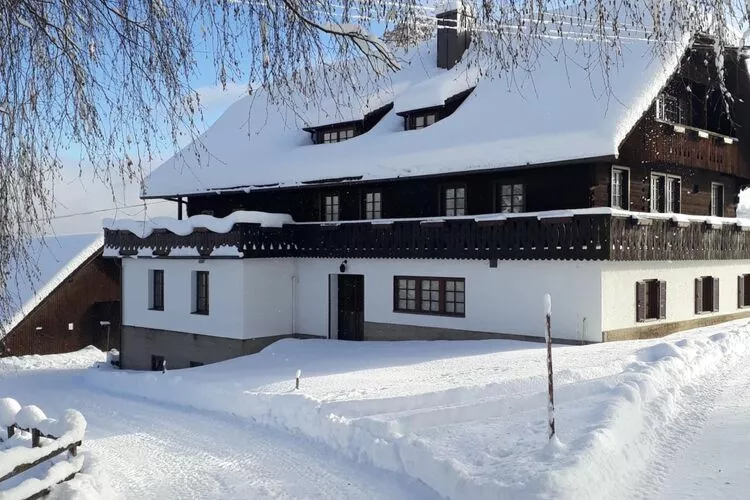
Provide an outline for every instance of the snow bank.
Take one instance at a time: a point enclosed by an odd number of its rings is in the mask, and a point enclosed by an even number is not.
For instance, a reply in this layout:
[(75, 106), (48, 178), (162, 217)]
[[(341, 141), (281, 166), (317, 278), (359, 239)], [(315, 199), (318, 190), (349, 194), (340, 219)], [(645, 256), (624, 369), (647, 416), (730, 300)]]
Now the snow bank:
[[(87, 382), (106, 390), (240, 416), (320, 442), (355, 460), (407, 475), (424, 483), (447, 499), (539, 498), (611, 498), (628, 491), (626, 470), (635, 470), (647, 463), (655, 433), (666, 429), (675, 417), (683, 390), (750, 348), (750, 330), (746, 321), (684, 333), (662, 340), (555, 348), (557, 430), (561, 444), (549, 445), (546, 435), (545, 352), (540, 345), (500, 342), (372, 344), (351, 345), (322, 341), (288, 341), (269, 347), (260, 354), (194, 370), (173, 371), (167, 376), (122, 372), (87, 372)], [(299, 367), (307, 374), (300, 391), (294, 391), (294, 372)]]
[(93, 346), (89, 346), (81, 350), (69, 353), (50, 355), (33, 355), (14, 357), (8, 357), (0, 358), (0, 375), (5, 376), (13, 373), (31, 370), (45, 370), (78, 369), (88, 368), (106, 360), (106, 355)]
[(29, 405), (21, 408), (21, 409), (16, 416), (16, 424), (23, 429), (29, 430), (33, 428), (39, 428), (39, 424), (47, 419), (45, 413), (37, 406), (33, 405)]
[(181, 220), (169, 217), (161, 217), (145, 220), (117, 219), (105, 218), (103, 222), (103, 228), (113, 230), (127, 230), (140, 237), (144, 238), (148, 236), (155, 230), (167, 230), (178, 235), (189, 235), (197, 228), (205, 229), (217, 233), (228, 233), (236, 223), (252, 223), (259, 224), (263, 227), (280, 227), (285, 224), (293, 223), (293, 219), (288, 214), (275, 214), (251, 211), (235, 211), (226, 217), (218, 218), (207, 215), (197, 215)]

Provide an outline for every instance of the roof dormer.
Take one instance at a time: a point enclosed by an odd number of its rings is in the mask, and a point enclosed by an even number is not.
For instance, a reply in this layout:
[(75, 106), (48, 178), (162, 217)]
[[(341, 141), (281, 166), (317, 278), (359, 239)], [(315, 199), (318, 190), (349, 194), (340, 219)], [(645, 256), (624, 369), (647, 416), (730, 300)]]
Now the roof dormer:
[(404, 130), (416, 130), (428, 127), (438, 121), (451, 115), (464, 101), (473, 92), (473, 87), (447, 98), (442, 105), (400, 112), (396, 114), (404, 118)]
[(365, 133), (374, 127), (393, 107), (393, 102), (364, 115), (362, 119), (303, 128), (303, 130), (310, 133), (314, 144), (321, 144), (341, 142)]

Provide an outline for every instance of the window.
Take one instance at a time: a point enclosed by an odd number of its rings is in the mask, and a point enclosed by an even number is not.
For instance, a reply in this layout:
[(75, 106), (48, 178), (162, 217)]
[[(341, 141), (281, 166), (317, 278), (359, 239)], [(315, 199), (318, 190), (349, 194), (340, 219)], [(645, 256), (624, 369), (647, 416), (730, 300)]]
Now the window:
[(524, 211), (525, 207), (525, 189), (524, 184), (518, 183), (512, 184), (504, 184), (498, 185), (496, 196), (497, 211), (504, 213), (519, 213)]
[(364, 202), (365, 219), (379, 219), (382, 215), (382, 195), (380, 191), (371, 191), (365, 193)]
[(666, 282), (658, 280), (653, 279), (636, 282), (636, 322), (642, 322), (666, 318)]
[(324, 200), (323, 213), (325, 221), (338, 221), (340, 216), (340, 212), (339, 195), (335, 194), (324, 195)]
[(665, 93), (661, 93), (657, 99), (656, 104), (656, 119), (675, 124), (689, 125), (689, 108), (687, 100)]
[(738, 308), (743, 308), (750, 307), (750, 274), (743, 274), (738, 277)]
[(465, 280), (460, 278), (408, 277), (394, 277), (394, 310), (398, 312), (405, 312), (459, 316), (463, 317), (465, 313)]
[(193, 271), (193, 314), (209, 315), (209, 271)]
[(155, 355), (151, 355), (151, 371), (160, 371), (164, 368), (164, 364), (165, 360), (164, 356)]
[(330, 131), (322, 132), (322, 143), (332, 143), (341, 142), (352, 138), (355, 136), (355, 132), (354, 128), (343, 128), (345, 129), (334, 130)]
[(629, 183), (629, 169), (622, 167), (612, 167), (611, 180), (611, 207), (628, 210), (630, 206), (629, 199), (630, 188)]
[(437, 121), (437, 113), (430, 113), (422, 115), (413, 116), (413, 125), (412, 129), (420, 129), (424, 128), (433, 124)]
[(723, 184), (717, 183), (712, 183), (711, 188), (711, 201), (710, 214), (713, 216), (724, 217), (724, 188)]
[(444, 215), (449, 216), (460, 216), (466, 214), (466, 188), (462, 186), (451, 186), (443, 188)]
[(149, 270), (149, 310), (164, 311), (164, 271), (162, 270), (152, 269), (154, 270)]
[(706, 276), (695, 279), (695, 313), (700, 314), (706, 312), (715, 312), (719, 310), (719, 279), (711, 276)]
[(665, 212), (678, 213), (681, 211), (681, 181), (680, 177), (659, 173), (652, 173), (651, 178), (651, 211), (654, 212), (667, 213)]

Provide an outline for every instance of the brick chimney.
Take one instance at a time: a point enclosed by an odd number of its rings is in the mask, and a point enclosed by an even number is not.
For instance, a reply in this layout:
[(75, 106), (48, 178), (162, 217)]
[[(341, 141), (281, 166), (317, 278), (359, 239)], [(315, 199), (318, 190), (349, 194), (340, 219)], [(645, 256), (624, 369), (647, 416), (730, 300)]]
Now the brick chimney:
[(466, 9), (461, 0), (451, 0), (440, 3), (436, 11), (438, 31), (437, 36), (437, 66), (441, 68), (450, 69), (458, 62), (469, 45), (471, 40), (470, 32), (467, 28), (468, 24), (468, 17)]

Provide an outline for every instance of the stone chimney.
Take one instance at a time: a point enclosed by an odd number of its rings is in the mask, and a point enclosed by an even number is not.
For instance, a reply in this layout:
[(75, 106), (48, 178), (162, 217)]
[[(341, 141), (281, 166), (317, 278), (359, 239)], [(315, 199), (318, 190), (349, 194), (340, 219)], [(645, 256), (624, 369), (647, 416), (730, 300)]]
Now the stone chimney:
[(471, 36), (468, 27), (469, 16), (466, 9), (461, 0), (450, 0), (439, 3), (436, 9), (437, 24), (438, 28), (437, 37), (437, 66), (441, 68), (450, 69), (459, 61), (471, 42)]

